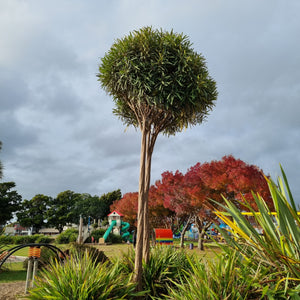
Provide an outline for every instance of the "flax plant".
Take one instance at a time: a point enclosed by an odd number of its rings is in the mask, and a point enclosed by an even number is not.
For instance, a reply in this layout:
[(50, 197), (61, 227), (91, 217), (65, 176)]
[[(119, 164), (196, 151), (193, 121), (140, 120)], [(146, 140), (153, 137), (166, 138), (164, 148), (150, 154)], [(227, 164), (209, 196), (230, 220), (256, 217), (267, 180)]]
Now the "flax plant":
[(215, 259), (211, 260), (190, 261), (190, 266), (183, 278), (182, 282), (174, 284), (176, 288), (172, 288), (169, 292), (167, 299), (180, 300), (193, 300), (197, 299), (202, 300), (211, 300), (220, 299), (224, 300), (247, 299), (259, 299), (262, 292), (260, 281), (263, 273), (266, 277), (269, 271), (261, 265), (259, 268), (253, 268), (252, 262), (246, 260), (236, 251), (227, 251), (217, 255), (216, 255)]
[(30, 291), (29, 299), (38, 299), (75, 300), (96, 299), (100, 300), (105, 299), (132, 299), (139, 294), (135, 293), (136, 285), (131, 282), (131, 276), (125, 275), (120, 271), (120, 265), (116, 262), (113, 266), (107, 262), (98, 265), (94, 259), (87, 252), (83, 255), (73, 255), (62, 264), (56, 260), (47, 268), (42, 270), (36, 280), (36, 288)]
[[(148, 265), (144, 262), (143, 266), (144, 270), (142, 281), (143, 290), (148, 292), (143, 299), (162, 299), (163, 294), (167, 294), (170, 288), (175, 286), (175, 283), (180, 283), (186, 270), (190, 270), (190, 262), (196, 260), (192, 254), (191, 258), (183, 249), (176, 249), (170, 246), (156, 246), (151, 249)], [(121, 261), (122, 271), (129, 275), (133, 273), (134, 269), (134, 250), (124, 255)]]
[(286, 291), (288, 287), (300, 289), (300, 220), (292, 194), (290, 190), (286, 176), (282, 168), (282, 177), (278, 177), (278, 183), (266, 178), (271, 194), (276, 212), (271, 212), (265, 202), (259, 194), (252, 194), (258, 208), (258, 212), (254, 211), (246, 200), (244, 205), (253, 215), (256, 225), (261, 228), (263, 234), (260, 234), (249, 221), (232, 202), (224, 198), (226, 205), (220, 205), (224, 211), (219, 210), (215, 212), (219, 218), (231, 228), (227, 233), (225, 230), (220, 229), (227, 243), (234, 249), (238, 250), (245, 258), (250, 260), (254, 263), (272, 267), (274, 274), (276, 274), (277, 281), (276, 290), (285, 286)]

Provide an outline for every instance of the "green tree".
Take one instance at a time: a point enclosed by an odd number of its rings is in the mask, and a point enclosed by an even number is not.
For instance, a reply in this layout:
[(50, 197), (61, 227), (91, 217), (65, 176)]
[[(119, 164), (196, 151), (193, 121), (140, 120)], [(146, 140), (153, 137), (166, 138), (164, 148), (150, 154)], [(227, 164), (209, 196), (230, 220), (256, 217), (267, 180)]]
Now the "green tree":
[[(3, 175), (3, 166), (1, 160), (0, 162), (0, 181), (2, 179)], [(2, 148), (2, 143), (0, 140), (0, 152)]]
[(103, 219), (107, 217), (107, 216), (111, 211), (110, 212), (110, 207), (113, 203), (113, 202), (121, 199), (122, 197), (122, 195), (120, 189), (104, 194), (100, 197), (99, 202), (98, 215), (97, 215), (99, 219)]
[(52, 198), (48, 196), (40, 194), (39, 194), (35, 196), (30, 200), (25, 200), (21, 203), (21, 207), (17, 215), (18, 222), (19, 222), (21, 226), (28, 227), (33, 227), (37, 233), (38, 233), (41, 228), (47, 224), (46, 222), (47, 216), (47, 211), (48, 207), (52, 200)]
[(81, 194), (81, 199), (77, 204), (77, 214), (79, 217), (80, 213), (83, 217), (85, 222), (87, 222), (87, 217), (89, 216), (94, 219), (102, 219), (102, 220), (107, 217), (107, 216), (110, 212), (110, 207), (113, 203), (114, 201), (119, 200), (123, 197), (122, 196), (120, 189), (104, 194), (100, 197), (95, 195), (96, 196), (92, 196), (89, 194)]
[(17, 211), (22, 200), (22, 196), (18, 194), (16, 190), (12, 190), (17, 186), (14, 182), (3, 182), (5, 183), (0, 183), (0, 225), (3, 225), (8, 221), (13, 218), (13, 213)]
[(79, 215), (76, 209), (77, 205), (81, 200), (81, 194), (68, 190), (58, 194), (56, 198), (51, 201), (49, 208), (47, 212), (47, 216), (48, 224), (58, 229), (61, 234), (64, 226), (70, 224), (79, 222)]
[(147, 262), (149, 258), (149, 241), (148, 195), (150, 183), (151, 160), (154, 147), (158, 134), (173, 135), (187, 127), (201, 123), (213, 107), (217, 97), (216, 82), (209, 76), (204, 57), (194, 51), (186, 35), (160, 30), (155, 30), (150, 27), (145, 27), (128, 35), (116, 41), (102, 59), (100, 64), (98, 77), (103, 88), (112, 96), (115, 103), (114, 112), (127, 126), (131, 125), (141, 130), (141, 148), (139, 186), (137, 234), (135, 265), (135, 279), (141, 289), (142, 269), (142, 258)]

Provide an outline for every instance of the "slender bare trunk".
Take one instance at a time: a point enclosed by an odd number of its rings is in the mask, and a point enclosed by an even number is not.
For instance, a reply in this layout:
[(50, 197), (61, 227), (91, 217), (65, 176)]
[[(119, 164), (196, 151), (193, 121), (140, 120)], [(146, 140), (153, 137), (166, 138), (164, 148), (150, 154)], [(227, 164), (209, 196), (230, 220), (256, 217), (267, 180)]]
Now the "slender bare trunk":
[(148, 205), (149, 201), (148, 200), (150, 184), (151, 174), (151, 169), (152, 155), (155, 142), (157, 135), (151, 135), (151, 131), (150, 130), (147, 134), (147, 143), (146, 162), (145, 177), (144, 204), (144, 229), (143, 242), (144, 240), (143, 249), (143, 258), (146, 264), (149, 260), (150, 250), (150, 235), (149, 214), (149, 209)]
[(143, 245), (144, 223), (144, 206), (145, 174), (145, 169), (146, 147), (146, 131), (144, 126), (142, 131), (141, 146), (140, 166), (139, 187), (138, 204), (137, 225), (136, 248), (135, 261), (134, 280), (137, 284), (137, 290), (140, 291), (142, 290), (142, 273)]
[(184, 237), (186, 232), (192, 221), (192, 218), (193, 217), (189, 216), (186, 222), (186, 223), (183, 228), (181, 233), (180, 242), (180, 247), (183, 248), (184, 248)]

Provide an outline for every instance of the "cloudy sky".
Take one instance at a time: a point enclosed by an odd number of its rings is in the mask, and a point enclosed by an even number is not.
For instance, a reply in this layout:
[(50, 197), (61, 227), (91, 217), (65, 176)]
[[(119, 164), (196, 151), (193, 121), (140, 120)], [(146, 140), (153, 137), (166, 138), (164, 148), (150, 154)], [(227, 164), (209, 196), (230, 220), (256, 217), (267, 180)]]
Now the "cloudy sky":
[(131, 128), (127, 130), (119, 119), (112, 114), (113, 101), (101, 88), (96, 76), (101, 58), (117, 38), (122, 38), (131, 31), (148, 25), (174, 31), (188, 35), (195, 50), (205, 56), (210, 74), (217, 82), (219, 95), (216, 105), (206, 122), (169, 138), (160, 136), (154, 151), (152, 171), (152, 182), (159, 179), (162, 172), (179, 170), (183, 172), (198, 162), (210, 161), (229, 154), (261, 168), (275, 179), (280, 173), (279, 162), (283, 165), (288, 177), (294, 196), (300, 204), (300, 155), (300, 116), (300, 4), (299, 0), (280, 1), (240, 0), (186, 0), (114, 0), (110, 1), (90, 0), (54, 0), (50, 1), (22, 0), (0, 0), (0, 136), (3, 146), (0, 158), (4, 166), (4, 181), (16, 181), (18, 192), (27, 200), (40, 193), (52, 196), (66, 190), (99, 195), (120, 188), (122, 193), (138, 191), (140, 133)]

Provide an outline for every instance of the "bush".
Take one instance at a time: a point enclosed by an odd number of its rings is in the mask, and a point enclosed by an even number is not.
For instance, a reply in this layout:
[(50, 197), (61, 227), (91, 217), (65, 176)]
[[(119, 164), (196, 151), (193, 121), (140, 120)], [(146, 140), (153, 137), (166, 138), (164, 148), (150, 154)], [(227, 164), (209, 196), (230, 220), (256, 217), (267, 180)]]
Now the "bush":
[[(102, 238), (106, 231), (106, 229), (100, 229), (92, 231), (91, 236), (87, 238), (86, 242), (89, 243), (91, 243), (91, 237), (93, 236), (96, 243), (98, 242), (100, 238)], [(111, 243), (122, 243), (123, 240), (121, 236), (116, 234), (110, 233), (106, 240), (106, 242)]]
[(50, 237), (51, 236), (48, 236), (42, 235), (38, 237), (35, 242), (38, 243), (43, 243), (48, 244), (52, 243), (55, 239)]
[(106, 231), (105, 229), (99, 229), (95, 230), (91, 232), (91, 236), (89, 237), (87, 237), (89, 238), (85, 241), (89, 243), (91, 242), (91, 238), (92, 236), (94, 237), (94, 241), (97, 243), (98, 242), (100, 238), (102, 238)]
[(5, 236), (1, 235), (0, 238), (0, 242), (1, 246), (2, 244), (4, 245), (9, 244), (13, 244), (14, 242), (14, 236)]
[(76, 242), (78, 235), (78, 230), (74, 229), (67, 229), (67, 230), (63, 232), (56, 238), (56, 242), (59, 244), (67, 244), (71, 242)]
[(131, 277), (120, 272), (120, 265), (118, 262), (108, 267), (107, 263), (97, 265), (86, 251), (83, 256), (73, 255), (62, 264), (57, 261), (49, 265), (48, 268), (41, 270), (35, 281), (36, 288), (30, 290), (29, 299), (67, 299), (71, 300), (86, 299), (133, 299), (138, 295), (135, 291), (136, 285), (131, 282)]
[(41, 235), (30, 235), (32, 236), (27, 235), (25, 236), (14, 236), (13, 239), (13, 243), (18, 245), (22, 244), (35, 243), (36, 239)]
[(95, 263), (95, 264), (102, 263), (109, 261), (108, 257), (105, 255), (103, 251), (101, 251), (94, 247), (83, 244), (74, 243), (70, 245), (72, 246), (71, 247), (68, 252), (72, 255), (75, 255), (79, 257), (84, 257), (85, 253), (87, 252), (88, 254)]
[(120, 236), (122, 235), (118, 235), (116, 234), (110, 233), (107, 238), (106, 242), (115, 244), (118, 243), (122, 243), (123, 241), (122, 237)]

